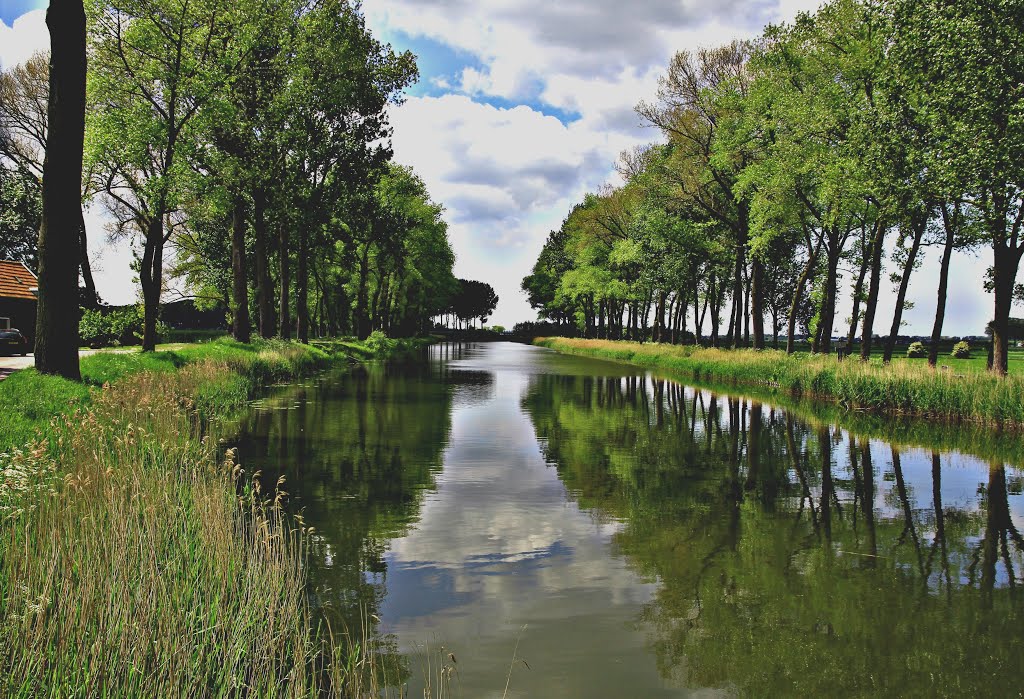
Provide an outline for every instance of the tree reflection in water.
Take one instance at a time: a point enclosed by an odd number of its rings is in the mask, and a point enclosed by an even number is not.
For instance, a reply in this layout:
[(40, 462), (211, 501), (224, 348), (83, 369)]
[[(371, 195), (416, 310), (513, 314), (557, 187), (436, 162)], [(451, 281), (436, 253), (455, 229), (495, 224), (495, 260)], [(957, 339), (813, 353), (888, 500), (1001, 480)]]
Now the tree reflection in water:
[(825, 422), (814, 424), (751, 400), (696, 390), (648, 377), (603, 377), (535, 375), (523, 400), (546, 456), (580, 506), (623, 522), (613, 545), (642, 575), (660, 583), (658, 594), (642, 615), (663, 674), (689, 687), (729, 688), (754, 695), (914, 694), (945, 695), (1016, 693), (1024, 655), (1021, 603), (1017, 594), (1024, 544), (1014, 519), (1005, 464), (994, 460), (975, 490), (964, 483), (985, 470), (968, 457), (901, 447), (854, 435)]

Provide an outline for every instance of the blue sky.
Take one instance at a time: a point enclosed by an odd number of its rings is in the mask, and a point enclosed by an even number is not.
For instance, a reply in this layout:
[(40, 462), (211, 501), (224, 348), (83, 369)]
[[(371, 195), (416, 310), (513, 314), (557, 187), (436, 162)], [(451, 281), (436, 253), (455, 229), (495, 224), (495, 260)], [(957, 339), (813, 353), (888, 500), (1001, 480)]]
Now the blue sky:
[(12, 25), (15, 19), (28, 12), (33, 10), (45, 8), (48, 3), (44, 0), (0, 0), (0, 20), (8, 26)]
[[(659, 138), (658, 133), (641, 125), (632, 108), (641, 100), (655, 98), (658, 79), (675, 51), (719, 44), (756, 35), (767, 22), (789, 21), (800, 11), (816, 9), (820, 0), (648, 0), (632, 3), (615, 0), (363, 0), (368, 25), (381, 40), (418, 54), (421, 77), (402, 106), (392, 109), (395, 159), (417, 169), (436, 200), (445, 205), (459, 276), (487, 281), (495, 287), (501, 300), (491, 322), (506, 325), (535, 317), (519, 288), (548, 234), (586, 193), (617, 182), (615, 163), (621, 151)], [(980, 289), (989, 256), (956, 255), (946, 329), (951, 334), (977, 334), (991, 315), (991, 298)], [(9, 65), (46, 46), (47, 38), (41, 3), (3, 0), (0, 15), (0, 64)], [(110, 302), (130, 302), (138, 294), (128, 264), (132, 255), (123, 243), (115, 247), (104, 241), (102, 205), (96, 205), (87, 214), (101, 294)], [(938, 254), (926, 249), (923, 267), (914, 275), (908, 297), (916, 306), (905, 315), (910, 332), (925, 333), (931, 329)], [(887, 326), (895, 293), (886, 288), (880, 301), (879, 326)], [(849, 310), (848, 303), (840, 307), (838, 327)]]

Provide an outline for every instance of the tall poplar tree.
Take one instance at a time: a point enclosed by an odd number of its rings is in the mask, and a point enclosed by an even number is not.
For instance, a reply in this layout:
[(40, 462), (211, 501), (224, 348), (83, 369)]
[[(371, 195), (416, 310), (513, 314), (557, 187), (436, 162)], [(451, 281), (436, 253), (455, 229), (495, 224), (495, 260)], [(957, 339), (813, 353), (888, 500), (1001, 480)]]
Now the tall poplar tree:
[(42, 214), (38, 247), (39, 265), (38, 269), (39, 285), (35, 346), (35, 367), (42, 373), (56, 374), (76, 380), (81, 378), (78, 353), (78, 280), (80, 249), (81, 192), (86, 82), (86, 18), (82, 0), (53, 0), (48, 8), (46, 18), (52, 45), (50, 69), (46, 152), (43, 169)]

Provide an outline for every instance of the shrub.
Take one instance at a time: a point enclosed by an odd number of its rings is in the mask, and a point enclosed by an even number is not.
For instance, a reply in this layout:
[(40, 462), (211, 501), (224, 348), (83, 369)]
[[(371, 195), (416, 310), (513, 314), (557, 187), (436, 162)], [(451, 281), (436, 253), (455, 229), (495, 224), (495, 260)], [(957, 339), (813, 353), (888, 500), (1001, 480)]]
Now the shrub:
[[(142, 306), (132, 306), (124, 308), (114, 309), (108, 311), (83, 309), (80, 321), (79, 333), (81, 342), (93, 348), (112, 346), (126, 346), (140, 344), (143, 335), (144, 313)], [(166, 325), (158, 321), (156, 334), (163, 336), (167, 331)]]
[(369, 351), (376, 357), (384, 357), (391, 353), (397, 344), (395, 340), (389, 338), (381, 331), (377, 330), (370, 334), (365, 343)]
[(908, 347), (907, 354), (907, 358), (923, 358), (927, 356), (927, 351), (922, 342), (914, 342)]
[(971, 349), (969, 343), (966, 341), (959, 341), (953, 348), (951, 355), (953, 358), (962, 359), (969, 359), (971, 356)]

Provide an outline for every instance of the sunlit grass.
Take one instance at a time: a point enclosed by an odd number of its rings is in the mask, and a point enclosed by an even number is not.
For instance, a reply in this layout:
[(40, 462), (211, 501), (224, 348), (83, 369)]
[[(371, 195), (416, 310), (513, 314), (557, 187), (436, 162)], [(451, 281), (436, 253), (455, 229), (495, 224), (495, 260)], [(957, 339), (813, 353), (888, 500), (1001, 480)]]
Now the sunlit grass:
[(19, 415), (39, 431), (41, 439), (0, 456), (0, 697), (166, 696), (379, 696), (383, 677), (374, 674), (374, 645), (319, 628), (308, 605), (303, 552), (311, 531), (281, 508), (282, 483), (261, 483), (258, 474), (247, 474), (230, 450), (224, 456), (207, 430), (210, 418), (241, 408), (256, 390), (269, 383), (304, 374), (326, 364), (328, 356), (320, 350), (287, 343), (238, 344), (219, 342), (169, 353), (95, 355), (82, 362), (85, 379), (103, 390), (22, 371), (11, 378), (13, 388), (41, 395), (34, 408), (23, 402)]
[(797, 397), (812, 397), (833, 401), (850, 410), (876, 411), (893, 414), (1004, 425), (1024, 426), (1024, 375), (1017, 373), (1003, 379), (983, 371), (961, 371), (951, 366), (947, 369), (932, 369), (923, 361), (895, 361), (887, 366), (874, 359), (865, 363), (852, 358), (842, 362), (828, 356), (803, 354), (788, 355), (780, 351), (725, 350), (661, 344), (554, 338), (541, 338), (537, 343), (557, 350), (667, 370), (698, 379), (773, 387)]

